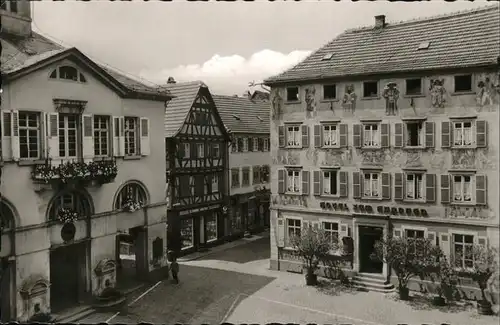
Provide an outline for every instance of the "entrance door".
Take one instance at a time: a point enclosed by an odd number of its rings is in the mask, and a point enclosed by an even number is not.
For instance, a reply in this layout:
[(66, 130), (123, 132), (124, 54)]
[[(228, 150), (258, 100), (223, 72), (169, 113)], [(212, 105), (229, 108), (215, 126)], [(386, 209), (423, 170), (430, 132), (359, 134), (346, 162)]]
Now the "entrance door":
[(370, 256), (374, 251), (375, 242), (381, 240), (383, 237), (383, 228), (381, 227), (359, 226), (358, 236), (359, 240), (359, 250), (360, 271), (368, 273), (382, 273), (383, 269), (383, 263), (381, 262), (372, 260)]
[(50, 272), (51, 292), (50, 297), (52, 310), (56, 311), (70, 307), (78, 303), (79, 293), (79, 277), (80, 273), (78, 261), (79, 250), (77, 245), (72, 245), (59, 248), (50, 252)]
[(6, 257), (2, 258), (0, 268), (0, 323), (6, 323), (12, 320), (10, 315), (11, 303), (11, 280), (12, 264), (8, 261)]

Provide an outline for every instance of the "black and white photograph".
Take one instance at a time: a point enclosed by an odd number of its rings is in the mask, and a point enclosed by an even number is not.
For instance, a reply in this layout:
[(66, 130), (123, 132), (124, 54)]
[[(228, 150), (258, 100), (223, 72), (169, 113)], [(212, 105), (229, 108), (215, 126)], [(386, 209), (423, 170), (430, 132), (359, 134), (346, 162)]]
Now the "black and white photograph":
[(109, 1), (0, 0), (0, 323), (165, 324), (219, 324), (466, 325), (500, 324), (500, 5), (499, 1), (389, 1), (265, 0), (243, 1), (131, 0)]

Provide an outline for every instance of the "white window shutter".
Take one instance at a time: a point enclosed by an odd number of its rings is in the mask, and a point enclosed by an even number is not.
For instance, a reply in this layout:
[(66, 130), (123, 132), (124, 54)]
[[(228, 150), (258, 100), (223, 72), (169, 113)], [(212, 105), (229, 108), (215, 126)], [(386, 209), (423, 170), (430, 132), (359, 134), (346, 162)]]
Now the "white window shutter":
[(450, 260), (451, 262), (451, 256), (452, 240), (452, 236), (448, 233), (441, 233), (440, 236), (440, 247), (442, 251)]
[(48, 143), (47, 145), (48, 138), (48, 134), (47, 113), (45, 112), (41, 112), (40, 117), (40, 142), (39, 140), (40, 146), (40, 155), (41, 159), (44, 159), (48, 157), (48, 151), (47, 153)]
[(402, 230), (398, 228), (394, 228), (393, 231), (393, 237), (397, 238), (401, 238), (402, 236)]
[(285, 222), (284, 218), (277, 218), (277, 229), (276, 233), (277, 239), (277, 246), (280, 247), (284, 247), (285, 245)]
[(144, 156), (150, 155), (150, 122), (148, 118), (140, 118), (140, 145), (141, 155)]
[(11, 142), (12, 130), (12, 117), (11, 119), (12, 113), (9, 111), (2, 111), (2, 114), (0, 115), (1, 121), (1, 126), (2, 131), (1, 140), (2, 157), (4, 161), (10, 161), (12, 158)]
[(59, 129), (58, 131), (59, 123), (59, 113), (48, 113), (48, 135), (47, 146), (48, 156), (52, 161), (52, 165), (57, 165), (60, 163), (59, 150)]
[(340, 223), (339, 226), (340, 226), (339, 233), (339, 239), (342, 239), (344, 237), (348, 237), (348, 224), (342, 223)]
[(15, 161), (19, 161), (20, 156), (20, 152), (19, 131), (19, 116), (18, 111), (11, 111), (12, 131), (11, 141), (12, 155), (12, 159)]
[(429, 232), (431, 231), (427, 232), (427, 239), (433, 244), (431, 245), (436, 245), (436, 233), (434, 232)]
[(118, 156), (124, 156), (125, 154), (125, 134), (124, 136), (125, 121), (123, 116), (120, 116), (119, 119), (119, 128), (118, 147)]
[(119, 156), (119, 137), (120, 133), (119, 124), (119, 117), (117, 116), (112, 116), (111, 124), (112, 126), (112, 142), (113, 156)]
[(89, 114), (82, 114), (82, 136), (83, 142), (82, 140), (83, 154), (84, 162), (89, 162), (93, 160), (94, 155), (93, 122), (93, 116)]
[(488, 238), (483, 236), (475, 236), (476, 240), (476, 244), (484, 247), (488, 247)]

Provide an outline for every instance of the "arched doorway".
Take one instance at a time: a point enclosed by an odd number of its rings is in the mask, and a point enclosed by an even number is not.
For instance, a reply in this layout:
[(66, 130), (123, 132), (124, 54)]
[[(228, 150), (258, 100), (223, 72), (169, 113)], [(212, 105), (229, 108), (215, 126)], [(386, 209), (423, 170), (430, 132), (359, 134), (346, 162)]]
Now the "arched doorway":
[[(73, 242), (75, 240), (65, 238), (62, 244), (53, 245), (50, 252), (50, 275), (51, 291), (50, 297), (51, 311), (56, 312), (59, 310), (67, 308), (83, 301), (86, 295), (87, 289), (87, 256), (90, 252), (88, 241)], [(78, 219), (86, 219), (93, 214), (93, 210), (90, 196), (86, 192), (77, 190), (67, 190), (56, 194), (50, 203), (47, 211), (47, 218), (51, 221), (60, 222), (59, 218), (62, 211), (70, 211), (76, 213)]]
[(15, 228), (15, 222), (14, 211), (6, 201), (0, 199), (0, 323), (7, 322), (13, 320), (14, 310), (13, 306), (15, 305), (12, 295), (15, 276), (15, 264), (13, 261), (9, 261), (9, 256), (13, 256), (14, 252), (13, 247), (14, 243), (12, 235)]

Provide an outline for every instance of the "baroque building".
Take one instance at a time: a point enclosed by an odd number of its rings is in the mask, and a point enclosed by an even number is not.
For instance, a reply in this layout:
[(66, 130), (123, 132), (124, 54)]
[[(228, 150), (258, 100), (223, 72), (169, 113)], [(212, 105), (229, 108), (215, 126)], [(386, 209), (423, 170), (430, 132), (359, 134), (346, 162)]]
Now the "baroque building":
[[(129, 78), (109, 68), (97, 64), (75, 48), (65, 48), (32, 31), (29, 1), (3, 1), (0, 12), (2, 21), (1, 42), (2, 47), (1, 60), (2, 88), (0, 118), (1, 177), (0, 194), (0, 259), (1, 321), (28, 321), (35, 313), (54, 313), (100, 294), (105, 287), (119, 287), (130, 278), (147, 279), (165, 272), (162, 268), (166, 266), (166, 223), (164, 137), (164, 108), (172, 96), (166, 91), (162, 91)], [(125, 263), (121, 263), (119, 247), (122, 241), (132, 242), (135, 247), (135, 268), (127, 269)]]
[(168, 207), (168, 249), (176, 252), (176, 256), (183, 255), (222, 243), (228, 234), (228, 215), (227, 154), (229, 142), (229, 136), (224, 127), (209, 89), (202, 81), (178, 83), (170, 77), (165, 87), (174, 97), (167, 107), (165, 115), (165, 141)]
[[(500, 13), (498, 6), (490, 6), (479, 9), (400, 23), (387, 23), (384, 16), (376, 16), (374, 26), (346, 31), (294, 67), (265, 81), (271, 88), (271, 154), (273, 162), (271, 169), (271, 269), (300, 270), (301, 265), (290, 253), (288, 238), (305, 226), (320, 227), (329, 232), (343, 247), (331, 257), (343, 260), (345, 270), (359, 282), (365, 282), (366, 277), (379, 278), (384, 285), (382, 289), (390, 289), (391, 274), (386, 264), (373, 262), (370, 258), (375, 241), (387, 235), (415, 237), (425, 237), (441, 247), (457, 267), (470, 267), (472, 262), (471, 244), (498, 246), (499, 240), (499, 113), (500, 91), (499, 83)], [(463, 280), (463, 293), (479, 295), (472, 282)], [(412, 283), (411, 288), (419, 290), (417, 284)]]
[(230, 210), (230, 225), (229, 229), (230, 235), (237, 236), (242, 235), (246, 232), (250, 233), (260, 231), (269, 226), (270, 189), (269, 184), (270, 161), (269, 123), (270, 119), (269, 100), (264, 100), (266, 93), (256, 91), (253, 95), (243, 97), (214, 95), (214, 100), (225, 127), (230, 132), (232, 141), (230, 147), (229, 158)]

